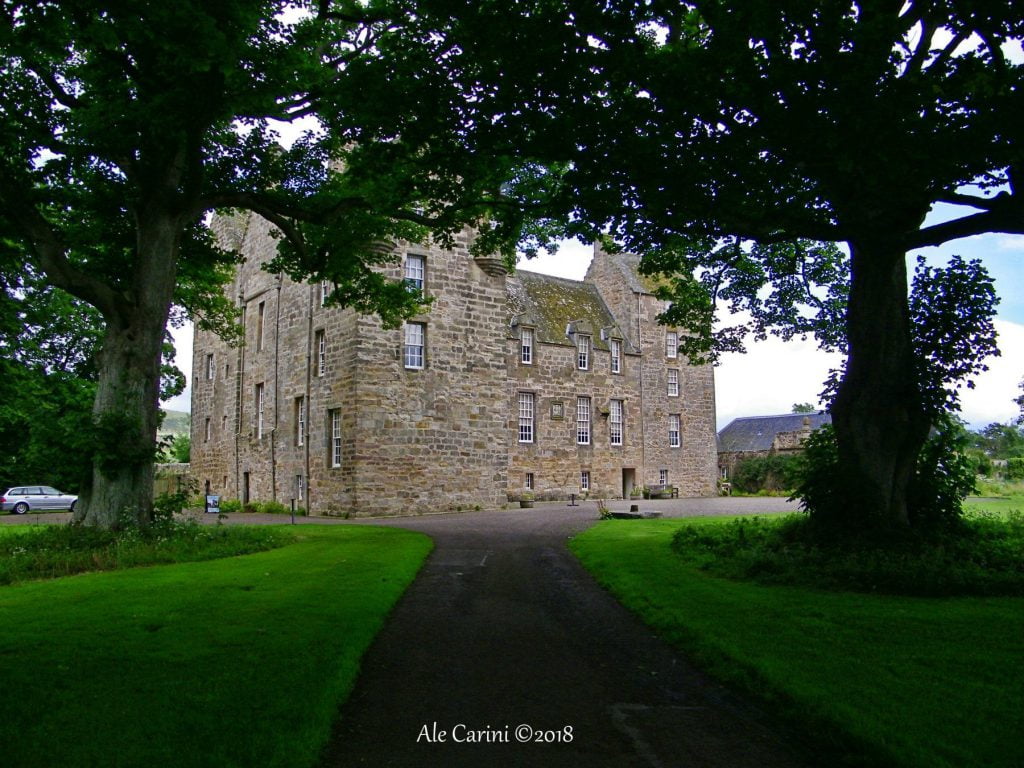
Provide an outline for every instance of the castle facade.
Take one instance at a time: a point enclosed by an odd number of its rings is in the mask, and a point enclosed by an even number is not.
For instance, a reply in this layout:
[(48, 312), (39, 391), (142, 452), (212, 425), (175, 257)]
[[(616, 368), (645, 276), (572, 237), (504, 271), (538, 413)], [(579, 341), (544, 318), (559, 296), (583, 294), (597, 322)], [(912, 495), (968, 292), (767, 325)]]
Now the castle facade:
[(259, 268), (277, 249), (269, 224), (255, 215), (217, 218), (214, 225), (221, 242), (246, 257), (231, 288), (243, 318), (245, 344), (233, 348), (208, 331), (195, 331), (192, 392), (192, 473), (206, 492), (244, 501), (293, 501), (313, 515), (403, 515), (499, 507), (522, 498), (624, 498), (634, 486), (675, 486), (684, 497), (714, 495), (717, 469), (713, 372), (709, 366), (690, 366), (677, 350), (679, 330), (658, 325), (655, 318), (664, 307), (637, 272), (637, 257), (597, 249), (585, 280), (573, 281), (522, 271), (509, 275), (499, 259), (474, 259), (469, 252), (471, 233), (461, 235), (452, 249), (416, 245), (400, 246), (396, 263), (384, 271), (433, 299), (428, 311), (397, 329), (384, 329), (378, 318), (324, 304), (328, 285), (298, 283)]

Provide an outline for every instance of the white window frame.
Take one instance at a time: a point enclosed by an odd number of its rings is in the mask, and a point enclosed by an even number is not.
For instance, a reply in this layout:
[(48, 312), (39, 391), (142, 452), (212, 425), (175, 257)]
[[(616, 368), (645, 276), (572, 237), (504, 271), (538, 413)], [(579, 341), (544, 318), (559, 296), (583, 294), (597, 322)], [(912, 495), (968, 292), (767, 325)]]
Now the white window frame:
[(589, 370), (591, 339), (590, 335), (581, 334), (577, 334), (576, 340), (577, 344), (577, 368), (580, 370)]
[(532, 491), (535, 487), (535, 476), (533, 472), (526, 472), (524, 476), (524, 489)]
[(618, 339), (611, 339), (609, 344), (610, 354), (610, 360), (611, 372), (614, 374), (620, 374), (622, 370), (622, 342)]
[(609, 405), (609, 441), (612, 446), (622, 446), (624, 438), (624, 401), (620, 399), (611, 399)]
[(670, 397), (678, 397), (680, 393), (679, 384), (679, 369), (667, 369), (667, 395)]
[(326, 306), (327, 300), (330, 294), (329, 288), (327, 279), (319, 282), (319, 304), (321, 308)]
[(342, 464), (342, 444), (341, 421), (341, 409), (331, 409), (329, 412), (329, 445), (330, 451), (329, 455), (331, 468), (340, 468)]
[(305, 477), (302, 473), (295, 476), (296, 482), (296, 500), (302, 502), (305, 498)]
[(211, 353), (206, 355), (206, 379), (209, 381), (213, 381), (215, 377), (215, 370), (214, 355)]
[(591, 442), (591, 400), (589, 396), (577, 396), (577, 403), (576, 434), (576, 442), (580, 445), (589, 445)]
[(533, 328), (524, 327), (520, 329), (520, 360), (522, 364), (529, 365), (533, 364), (535, 340), (535, 334)]
[(518, 433), (518, 442), (522, 444), (532, 444), (535, 440), (535, 395), (531, 392), (518, 392), (518, 416), (519, 420)]
[(588, 492), (590, 489), (590, 470), (581, 470), (580, 477), (580, 488), (581, 492)]
[(681, 418), (680, 414), (669, 414), (669, 447), (673, 448), (677, 448), (681, 446)]
[(406, 257), (404, 271), (404, 279), (407, 286), (414, 292), (423, 294), (425, 290), (426, 262), (426, 257), (419, 254), (407, 254)]
[(296, 446), (303, 446), (305, 442), (306, 412), (306, 400), (305, 396), (296, 397)]
[(326, 363), (327, 359), (326, 334), (325, 329), (321, 329), (316, 332), (317, 360), (317, 377), (321, 378), (325, 376), (327, 367)]
[(264, 383), (258, 383), (255, 385), (256, 415), (256, 439), (263, 439), (264, 427), (265, 399), (265, 387)]
[(411, 370), (420, 370), (425, 368), (425, 361), (426, 325), (422, 323), (407, 322), (404, 328), (403, 363), (405, 368)]
[(205, 442), (209, 442), (211, 438), (212, 432), (211, 418), (206, 416), (204, 426), (204, 438)]
[(678, 358), (678, 348), (679, 342), (678, 333), (675, 331), (666, 331), (666, 357), (672, 359)]
[(659, 484), (663, 486), (668, 486), (668, 469), (659, 469)]

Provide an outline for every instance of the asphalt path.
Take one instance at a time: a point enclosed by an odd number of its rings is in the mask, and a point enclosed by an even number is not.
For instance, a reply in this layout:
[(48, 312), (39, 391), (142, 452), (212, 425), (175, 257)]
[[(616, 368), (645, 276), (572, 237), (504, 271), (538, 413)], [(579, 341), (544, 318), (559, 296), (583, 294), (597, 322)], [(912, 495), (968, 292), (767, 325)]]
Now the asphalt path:
[[(435, 549), (367, 654), (355, 689), (344, 706), (321, 766), (339, 766), (605, 766), (761, 768), (804, 765), (793, 736), (782, 730), (768, 713), (709, 678), (665, 644), (599, 586), (568, 551), (567, 539), (595, 523), (596, 507), (592, 501), (576, 508), (542, 503), (532, 509), (392, 520), (383, 523), (420, 531), (433, 537)], [(666, 516), (716, 515), (789, 508), (778, 499), (701, 499), (641, 502), (641, 511), (657, 511)]]
[[(321, 766), (482, 766), (622, 768), (765, 768), (813, 765), (796, 735), (782, 727), (769, 712), (711, 679), (662, 641), (599, 586), (568, 551), (567, 540), (596, 522), (596, 503), (587, 501), (578, 506), (541, 502), (531, 509), (351, 521), (297, 517), (297, 523), (378, 524), (420, 531), (432, 537), (436, 547), (365, 656), (356, 687), (343, 707)], [(641, 501), (639, 509), (668, 517), (755, 513), (793, 509), (782, 499), (720, 498)], [(70, 514), (0, 516), (1, 523), (64, 522)], [(283, 523), (282, 517), (231, 515), (230, 523)], [(613, 510), (628, 510), (630, 502), (609, 502)]]

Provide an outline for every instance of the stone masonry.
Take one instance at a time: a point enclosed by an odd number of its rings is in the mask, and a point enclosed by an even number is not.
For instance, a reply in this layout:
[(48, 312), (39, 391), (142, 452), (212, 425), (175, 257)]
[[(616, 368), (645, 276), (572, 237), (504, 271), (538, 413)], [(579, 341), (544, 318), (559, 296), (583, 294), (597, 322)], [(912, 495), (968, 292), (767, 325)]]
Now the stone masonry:
[[(213, 224), (220, 241), (246, 257), (231, 288), (244, 324), (244, 345), (233, 348), (209, 332), (195, 331), (192, 418), (192, 471), (205, 491), (245, 501), (279, 501), (325, 515), (399, 515), (499, 507), (530, 492), (538, 498), (565, 499), (572, 493), (618, 499), (636, 485), (672, 484), (689, 496), (713, 495), (716, 469), (712, 370), (668, 355), (665, 329), (654, 320), (662, 305), (637, 276), (635, 257), (596, 251), (586, 281), (569, 281), (521, 271), (509, 277), (498, 259), (475, 259), (469, 254), (470, 232), (459, 237), (453, 249), (405, 244), (396, 249), (396, 262), (384, 272), (397, 280), (408, 276), (407, 264), (421, 268), (424, 292), (433, 299), (428, 312), (410, 322), (415, 328), (384, 329), (378, 318), (322, 304), (323, 286), (295, 282), (260, 269), (277, 248), (269, 223), (256, 216), (218, 217)], [(675, 370), (676, 386), (668, 384), (669, 370)], [(613, 347), (619, 371), (612, 371)]]

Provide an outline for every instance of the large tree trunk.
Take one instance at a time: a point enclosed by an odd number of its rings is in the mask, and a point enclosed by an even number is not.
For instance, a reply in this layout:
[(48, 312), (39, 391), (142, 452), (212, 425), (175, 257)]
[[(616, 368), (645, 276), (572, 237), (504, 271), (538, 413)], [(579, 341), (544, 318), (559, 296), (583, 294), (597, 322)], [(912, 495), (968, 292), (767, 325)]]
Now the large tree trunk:
[(134, 288), (116, 314), (106, 316), (107, 327), (98, 359), (98, 387), (93, 411), (96, 445), (91, 482), (83, 491), (75, 511), (75, 522), (106, 528), (118, 528), (133, 524), (146, 525), (152, 518), (154, 463), (156, 450), (161, 362), (165, 328), (174, 290), (180, 228), (171, 216), (155, 216), (139, 224), (137, 268), (132, 280)]
[(905, 253), (898, 247), (851, 245), (851, 287), (847, 312), (848, 357), (846, 371), (832, 407), (842, 477), (838, 478), (846, 501), (839, 512), (844, 524), (859, 528), (905, 527), (909, 525), (908, 492), (919, 453), (928, 435), (929, 423), (922, 407), (917, 378), (908, 302), (908, 285)]

